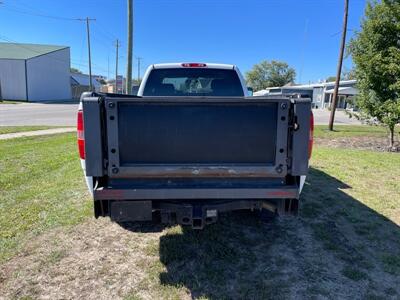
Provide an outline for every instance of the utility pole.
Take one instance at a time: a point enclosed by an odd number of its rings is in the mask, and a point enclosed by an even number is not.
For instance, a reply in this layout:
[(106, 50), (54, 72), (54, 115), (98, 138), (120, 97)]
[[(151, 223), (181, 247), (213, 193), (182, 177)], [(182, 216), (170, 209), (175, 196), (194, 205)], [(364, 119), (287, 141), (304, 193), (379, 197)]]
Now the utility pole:
[(136, 57), (136, 58), (138, 62), (138, 66), (137, 69), (138, 67), (138, 71), (137, 80), (139, 84), (140, 78), (140, 73), (141, 69), (140, 66), (141, 60), (144, 58), (140, 57)]
[(115, 79), (115, 93), (119, 92), (117, 91), (117, 87), (118, 71), (118, 60), (119, 56), (118, 52), (120, 45), (118, 38), (116, 41), (115, 47), (116, 45), (116, 62)]
[(128, 18), (128, 31), (127, 52), (127, 63), (126, 84), (126, 93), (129, 94), (131, 93), (132, 85), (132, 70), (133, 40), (133, 0), (127, 0)]
[(88, 17), (84, 18), (86, 19), (77, 19), (80, 21), (86, 21), (87, 39), (88, 51), (88, 55), (89, 73), (89, 90), (92, 91), (93, 91), (92, 79), (91, 62), (91, 56), (90, 37), (90, 30), (89, 23), (90, 21), (94, 21), (97, 19), (92, 19)]
[(343, 22), (342, 35), (339, 57), (337, 68), (336, 80), (334, 89), (332, 102), (331, 107), (331, 112), (329, 122), (329, 130), (333, 132), (333, 127), (335, 115), (336, 108), (337, 104), (338, 92), (340, 80), (342, 65), (344, 52), (346, 39), (347, 27), (348, 12), (349, 0), (345, 0), (345, 5)]

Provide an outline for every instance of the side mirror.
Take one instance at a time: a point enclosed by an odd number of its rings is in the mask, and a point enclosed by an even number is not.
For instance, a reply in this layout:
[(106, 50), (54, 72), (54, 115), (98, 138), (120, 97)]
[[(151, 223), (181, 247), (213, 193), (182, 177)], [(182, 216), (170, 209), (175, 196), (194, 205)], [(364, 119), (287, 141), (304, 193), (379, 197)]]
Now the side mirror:
[(253, 96), (254, 91), (252, 87), (247, 87), (248, 95), (249, 96)]

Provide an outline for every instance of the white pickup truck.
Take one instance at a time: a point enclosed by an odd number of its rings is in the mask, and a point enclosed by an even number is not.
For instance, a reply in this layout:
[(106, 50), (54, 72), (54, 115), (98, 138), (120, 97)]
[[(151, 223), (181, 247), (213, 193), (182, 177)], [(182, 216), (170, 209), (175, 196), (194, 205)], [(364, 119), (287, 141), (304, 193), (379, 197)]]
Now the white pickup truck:
[(146, 71), (137, 96), (112, 94), (86, 93), (82, 95), (78, 115), (78, 147), (88, 186), (93, 196), (95, 217), (108, 216), (115, 221), (148, 221), (158, 214), (163, 223), (178, 223), (200, 229), (206, 225), (215, 222), (221, 212), (240, 209), (267, 210), (277, 215), (297, 212), (299, 196), (308, 170), (308, 160), (311, 154), (313, 122), (310, 100), (285, 97), (251, 97), (242, 76), (237, 67), (233, 65), (201, 63), (152, 64)]

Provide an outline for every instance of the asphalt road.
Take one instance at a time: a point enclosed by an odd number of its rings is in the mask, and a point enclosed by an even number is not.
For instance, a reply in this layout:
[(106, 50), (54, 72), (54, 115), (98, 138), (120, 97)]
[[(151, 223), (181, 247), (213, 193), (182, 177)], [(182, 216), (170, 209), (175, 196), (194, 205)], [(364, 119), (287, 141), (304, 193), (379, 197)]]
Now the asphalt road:
[(61, 126), (76, 126), (76, 115), (78, 104), (76, 103), (53, 103), (49, 104), (39, 103), (23, 103), (19, 104), (0, 104), (0, 126), (9, 126), (32, 125)]
[[(23, 103), (19, 104), (0, 104), (0, 126), (10, 126), (33, 125), (62, 126), (76, 126), (76, 112), (78, 107), (78, 103), (53, 103), (49, 104), (39, 103)], [(356, 120), (348, 118), (348, 117), (344, 112), (340, 110), (336, 112), (335, 124), (340, 125), (351, 125), (360, 124), (360, 122)], [(314, 110), (315, 125), (324, 125), (328, 124), (330, 112), (326, 110)]]
[[(337, 110), (335, 114), (335, 125), (361, 125), (361, 122), (354, 118), (349, 118), (343, 110)], [(318, 109), (314, 110), (313, 109), (314, 116), (314, 120), (316, 125), (326, 125), (329, 123), (330, 113), (331, 112), (327, 110)]]

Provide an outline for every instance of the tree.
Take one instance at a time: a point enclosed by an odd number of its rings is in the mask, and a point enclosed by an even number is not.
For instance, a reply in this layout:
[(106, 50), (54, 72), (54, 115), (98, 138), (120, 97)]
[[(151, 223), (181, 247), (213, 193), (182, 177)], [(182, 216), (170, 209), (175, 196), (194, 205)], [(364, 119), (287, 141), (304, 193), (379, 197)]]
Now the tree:
[(344, 67), (344, 69), (342, 71), (341, 78), (344, 80), (351, 80), (356, 79), (355, 75), (355, 71), (354, 69), (350, 69), (350, 70)]
[(336, 76), (330, 76), (326, 78), (325, 81), (328, 82), (334, 82), (336, 80)]
[(360, 93), (355, 100), (356, 105), (360, 108), (360, 113), (358, 117), (364, 119), (372, 117), (382, 124), (388, 127), (390, 134), (389, 140), (390, 148), (394, 148), (394, 131), (395, 127), (400, 121), (400, 45), (399, 41), (400, 31), (400, 2), (397, 0), (384, 0), (381, 2), (369, 2), (366, 7), (365, 14), (361, 25), (361, 29), (350, 42), (349, 47), (349, 51), (352, 56), (355, 66), (355, 75)]
[(272, 60), (271, 62), (267, 61), (263, 61), (260, 63), (253, 66), (252, 70), (246, 73), (246, 80), (248, 84), (255, 90), (259, 90), (274, 86), (277, 87), (283, 86), (289, 83), (294, 82), (296, 74), (295, 70), (288, 65), (287, 63), (279, 61)]
[(83, 72), (79, 70), (79, 69), (71, 67), (70, 70), (70, 72), (75, 73), (83, 74), (81, 73)]
[(132, 82), (133, 85), (135, 85), (139, 86), (141, 83), (142, 79), (138, 80), (139, 79), (133, 79)]
[[(350, 70), (344, 67), (341, 73), (341, 80), (351, 80), (355, 79), (354, 69), (350, 69)], [(334, 82), (336, 80), (336, 76), (330, 76), (325, 79), (327, 83), (328, 82)]]
[(98, 82), (103, 85), (106, 85), (108, 83), (102, 78), (96, 80), (98, 81)]

